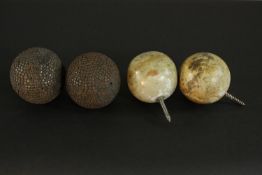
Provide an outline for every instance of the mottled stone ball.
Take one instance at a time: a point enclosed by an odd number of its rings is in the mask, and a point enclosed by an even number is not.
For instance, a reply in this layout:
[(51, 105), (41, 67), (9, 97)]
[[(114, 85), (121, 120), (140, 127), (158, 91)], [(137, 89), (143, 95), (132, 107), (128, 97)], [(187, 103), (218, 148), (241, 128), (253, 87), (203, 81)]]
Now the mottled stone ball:
[(112, 60), (112, 59), (105, 55), (101, 53), (93, 52), (89, 52), (91, 53), (86, 53), (79, 56), (74, 59), (70, 64), (67, 72), (66, 79), (66, 88), (68, 93), (72, 100), (80, 106), (86, 108), (92, 109), (105, 107), (111, 103), (114, 99), (118, 93), (120, 88), (120, 75), (119, 70), (116, 64)]
[(129, 89), (134, 96), (141, 101), (149, 103), (154, 103), (159, 101), (157, 100), (161, 97), (165, 99), (172, 95), (176, 88), (177, 84), (177, 72), (175, 64), (167, 55), (161, 52), (154, 51), (145, 52), (140, 54), (133, 58), (129, 65), (127, 74), (128, 84)]
[(40, 48), (34, 47), (36, 48), (30, 48), (20, 53), (14, 60), (11, 66), (10, 73), (10, 79), (13, 90), (23, 99), (28, 102), (36, 104), (44, 104), (50, 102), (58, 96), (60, 92), (61, 84), (61, 80), (62, 64), (60, 58), (52, 51), (45, 48)]
[(213, 103), (221, 99), (226, 93), (230, 85), (231, 75), (228, 67), (224, 61), (218, 56), (214, 54), (205, 52), (201, 52), (192, 55), (187, 58), (183, 63), (180, 72), (180, 80), (179, 85), (182, 92), (188, 99), (196, 103), (201, 104), (206, 104)]

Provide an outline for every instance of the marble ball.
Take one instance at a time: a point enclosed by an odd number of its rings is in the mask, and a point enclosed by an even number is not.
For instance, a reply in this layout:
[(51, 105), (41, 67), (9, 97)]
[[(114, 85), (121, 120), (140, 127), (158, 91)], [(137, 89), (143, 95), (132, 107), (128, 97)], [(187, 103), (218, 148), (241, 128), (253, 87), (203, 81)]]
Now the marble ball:
[(153, 103), (158, 102), (159, 98), (167, 99), (175, 91), (177, 84), (177, 70), (175, 64), (170, 57), (165, 54), (161, 52), (155, 51), (149, 51), (140, 54), (135, 57), (130, 63), (128, 69), (127, 77), (128, 81), (128, 86), (131, 92), (135, 97), (141, 101), (149, 103)]
[(229, 69), (225, 62), (218, 56), (212, 53), (204, 52), (200, 52), (192, 55), (187, 58), (183, 63), (180, 70), (180, 78), (179, 85), (182, 92), (188, 99), (196, 103), (201, 104), (208, 104), (216, 102), (222, 98), (226, 94), (228, 90), (230, 85), (231, 77)]

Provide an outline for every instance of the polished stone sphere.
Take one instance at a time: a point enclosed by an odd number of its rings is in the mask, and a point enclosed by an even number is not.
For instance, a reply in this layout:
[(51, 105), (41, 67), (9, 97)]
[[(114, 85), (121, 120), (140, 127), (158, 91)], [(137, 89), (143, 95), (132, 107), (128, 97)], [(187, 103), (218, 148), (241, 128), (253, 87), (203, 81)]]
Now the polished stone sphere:
[(221, 99), (225, 95), (228, 90), (230, 83), (231, 77), (229, 69), (225, 62), (218, 56), (214, 54), (206, 52), (199, 52), (201, 53), (196, 53), (188, 57), (183, 63), (181, 67), (180, 74), (180, 78), (179, 85), (182, 92), (188, 99), (196, 103), (201, 104), (206, 104), (213, 103)]
[(86, 53), (79, 56), (74, 59), (70, 64), (67, 72), (66, 79), (66, 88), (69, 95), (73, 101), (77, 104), (82, 107), (91, 109), (100, 108), (104, 107), (110, 104), (114, 99), (118, 93), (120, 88), (120, 74), (117, 65), (107, 56), (101, 53), (95, 52), (89, 52), (91, 53)]
[(161, 97), (165, 99), (172, 95), (177, 85), (177, 72), (176, 67), (174, 63), (166, 54), (156, 51), (145, 52), (140, 54), (134, 58), (130, 63), (128, 69), (128, 73), (127, 77), (128, 81), (128, 86), (132, 94), (138, 99), (144, 102), (151, 103), (159, 102), (157, 100)]
[(45, 48), (40, 48), (34, 47), (36, 48), (30, 48), (20, 53), (14, 60), (11, 66), (10, 73), (10, 80), (13, 90), (23, 99), (28, 102), (36, 104), (44, 104), (50, 102), (58, 96), (60, 92), (61, 84), (61, 79), (62, 65), (61, 61), (57, 55), (52, 51)]

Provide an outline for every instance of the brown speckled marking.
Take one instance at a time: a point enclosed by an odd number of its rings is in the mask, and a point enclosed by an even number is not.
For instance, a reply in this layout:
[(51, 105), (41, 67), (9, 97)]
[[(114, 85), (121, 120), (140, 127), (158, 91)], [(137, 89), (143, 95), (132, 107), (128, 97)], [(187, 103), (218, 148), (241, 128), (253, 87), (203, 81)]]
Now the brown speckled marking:
[(197, 59), (194, 60), (188, 65), (189, 69), (193, 70), (191, 71), (196, 71), (197, 69), (201, 69), (200, 65), (201, 66), (203, 64), (204, 60), (202, 59), (195, 60)]
[(158, 71), (153, 69), (154, 70), (151, 70), (147, 72), (147, 76), (154, 76), (158, 75)]

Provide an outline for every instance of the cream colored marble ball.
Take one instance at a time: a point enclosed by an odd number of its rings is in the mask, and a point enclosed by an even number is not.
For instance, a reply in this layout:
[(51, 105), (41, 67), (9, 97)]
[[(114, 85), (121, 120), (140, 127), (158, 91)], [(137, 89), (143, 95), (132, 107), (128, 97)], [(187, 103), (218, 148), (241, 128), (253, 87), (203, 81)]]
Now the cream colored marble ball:
[(200, 52), (192, 55), (187, 58), (183, 63), (181, 67), (180, 74), (180, 78), (179, 85), (182, 92), (188, 99), (196, 103), (201, 104), (206, 104), (213, 103), (221, 99), (225, 95), (228, 90), (230, 83), (231, 77), (229, 69), (225, 62), (218, 56), (214, 54), (206, 52)]
[(157, 100), (161, 97), (165, 99), (172, 95), (176, 88), (177, 84), (177, 70), (175, 64), (166, 54), (156, 51), (145, 52), (140, 54), (133, 59), (130, 64), (128, 68), (128, 77), (127, 75), (128, 82), (128, 86), (132, 94), (138, 99), (144, 102), (151, 103), (159, 102)]

